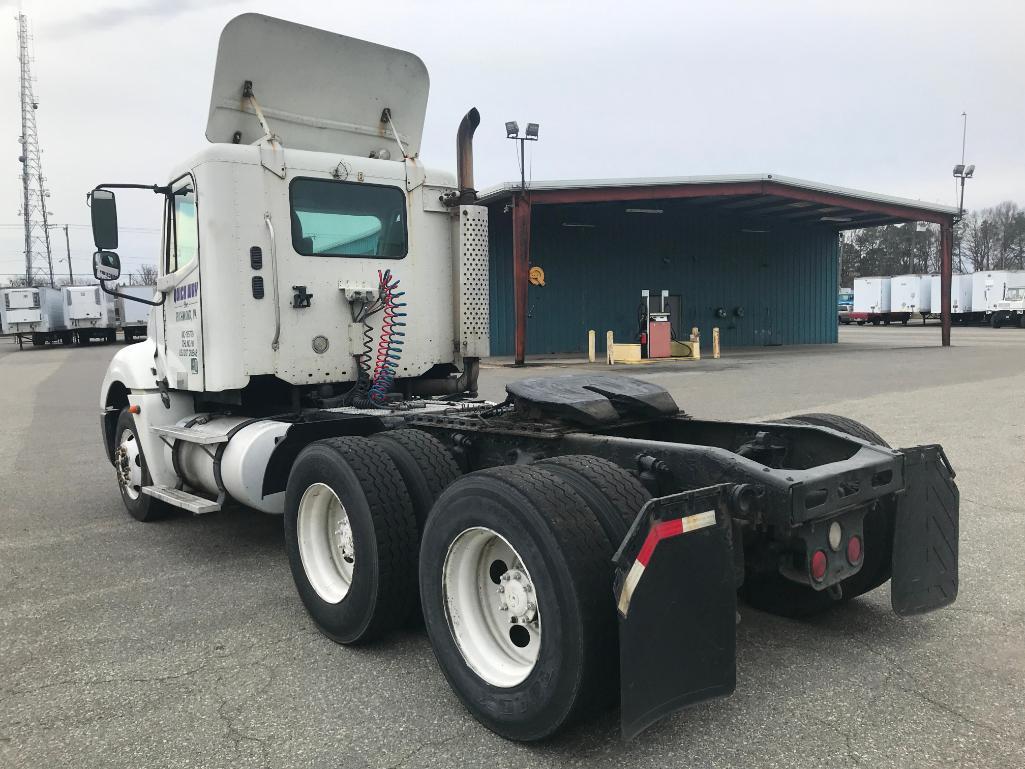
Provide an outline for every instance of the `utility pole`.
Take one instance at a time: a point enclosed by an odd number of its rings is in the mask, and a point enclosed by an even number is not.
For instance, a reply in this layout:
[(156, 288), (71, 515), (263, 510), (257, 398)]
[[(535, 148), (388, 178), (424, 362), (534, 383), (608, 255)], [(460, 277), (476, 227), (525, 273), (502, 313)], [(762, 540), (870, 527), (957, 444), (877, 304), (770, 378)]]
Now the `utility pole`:
[(19, 160), (22, 165), (22, 213), (24, 230), (25, 278), (27, 285), (32, 285), (37, 277), (34, 259), (36, 252), (46, 255), (50, 285), (54, 285), (51, 247), (46, 202), (49, 193), (45, 187), (45, 178), (43, 174), (35, 113), (38, 107), (34, 92), (31, 70), (31, 56), (27, 17), (19, 12), (16, 18), (19, 49), (21, 132), (19, 139), (21, 150)]
[(66, 252), (69, 274), (69, 285), (74, 285), (71, 256), (70, 252), (69, 229), (69, 225), (63, 225), (66, 243)]

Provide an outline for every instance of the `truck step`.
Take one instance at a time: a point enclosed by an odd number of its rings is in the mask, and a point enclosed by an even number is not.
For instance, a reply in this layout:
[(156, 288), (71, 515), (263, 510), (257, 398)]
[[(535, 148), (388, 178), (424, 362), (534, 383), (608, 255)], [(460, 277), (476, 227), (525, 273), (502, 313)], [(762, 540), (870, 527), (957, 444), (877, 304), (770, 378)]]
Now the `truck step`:
[(201, 424), (188, 428), (174, 425), (166, 426), (155, 426), (150, 428), (152, 432), (159, 436), (173, 440), (180, 440), (191, 443), (205, 445), (224, 443), (229, 439), (229, 433), (223, 430), (206, 428), (206, 425)]
[(220, 511), (221, 506), (215, 501), (195, 495), (189, 492), (168, 486), (153, 485), (142, 487), (141, 492), (173, 506), (186, 510), (196, 515)]

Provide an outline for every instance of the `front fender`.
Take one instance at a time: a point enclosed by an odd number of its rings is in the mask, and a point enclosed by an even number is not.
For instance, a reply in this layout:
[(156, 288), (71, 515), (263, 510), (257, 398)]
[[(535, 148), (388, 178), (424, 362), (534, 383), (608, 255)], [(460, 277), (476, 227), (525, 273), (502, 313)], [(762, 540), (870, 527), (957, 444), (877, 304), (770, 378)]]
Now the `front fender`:
[(109, 364), (100, 387), (99, 398), (101, 434), (104, 448), (109, 460), (113, 462), (112, 451), (113, 435), (120, 410), (127, 405), (128, 392), (156, 389), (157, 375), (153, 373), (156, 363), (156, 345), (153, 340), (147, 339), (137, 343), (129, 345), (118, 351)]
[(148, 339), (127, 346), (116, 353), (109, 364), (101, 385), (99, 397), (101, 410), (106, 410), (108, 395), (113, 384), (118, 382), (130, 391), (149, 389), (157, 389), (156, 381), (159, 377), (153, 370), (156, 366), (157, 349), (154, 340)]

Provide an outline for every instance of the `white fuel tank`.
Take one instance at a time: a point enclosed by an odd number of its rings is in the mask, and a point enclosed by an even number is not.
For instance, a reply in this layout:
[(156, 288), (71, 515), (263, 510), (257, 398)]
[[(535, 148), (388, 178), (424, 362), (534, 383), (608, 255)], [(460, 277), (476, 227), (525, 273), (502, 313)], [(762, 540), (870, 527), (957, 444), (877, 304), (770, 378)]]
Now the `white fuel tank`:
[[(277, 441), (284, 436), (290, 424), (273, 420), (263, 420), (244, 425), (249, 419), (238, 417), (216, 417), (205, 423), (188, 428), (198, 438), (231, 435), (221, 458), (220, 471), (223, 485), (230, 497), (242, 504), (267, 513), (281, 514), (284, 508), (284, 491), (263, 497), (262, 490), (265, 471)], [(183, 442), (179, 456), (179, 465), (187, 485), (215, 496), (219, 493), (214, 468), (214, 461), (221, 442)], [(182, 428), (195, 417), (190, 417), (177, 424)]]

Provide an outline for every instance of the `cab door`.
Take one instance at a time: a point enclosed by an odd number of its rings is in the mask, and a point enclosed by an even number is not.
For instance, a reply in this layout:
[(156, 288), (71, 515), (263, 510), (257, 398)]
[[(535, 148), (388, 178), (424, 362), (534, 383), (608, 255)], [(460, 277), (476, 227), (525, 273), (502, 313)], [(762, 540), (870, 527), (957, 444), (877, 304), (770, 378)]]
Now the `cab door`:
[(174, 389), (200, 391), (204, 390), (204, 376), (200, 255), (197, 194), (194, 178), (189, 174), (173, 182), (165, 211), (164, 277), (161, 282), (167, 294), (163, 315), (163, 348), (168, 386)]

